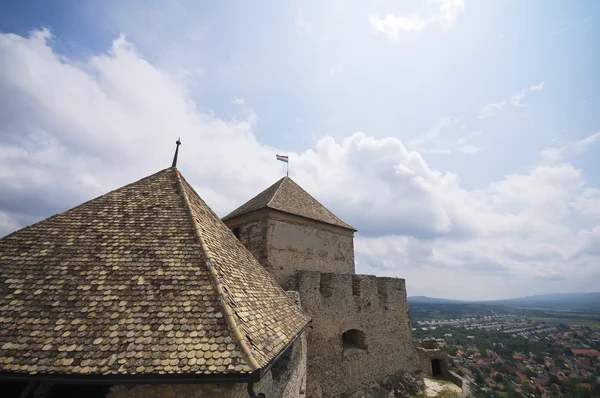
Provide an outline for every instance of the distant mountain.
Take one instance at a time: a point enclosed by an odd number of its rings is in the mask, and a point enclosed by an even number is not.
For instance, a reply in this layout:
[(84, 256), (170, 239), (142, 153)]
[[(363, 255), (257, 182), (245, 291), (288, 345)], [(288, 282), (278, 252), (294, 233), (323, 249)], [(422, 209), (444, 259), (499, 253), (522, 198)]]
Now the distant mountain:
[(600, 292), (595, 293), (574, 293), (552, 294), (544, 294), (503, 300), (481, 301), (478, 303), (493, 305), (499, 305), (515, 307), (550, 308), (581, 308), (596, 309), (600, 308)]
[(567, 309), (575, 308), (584, 309), (600, 309), (600, 291), (593, 293), (565, 293), (543, 294), (511, 299), (495, 300), (467, 301), (437, 298), (433, 298), (425, 296), (413, 296), (407, 298), (408, 302), (412, 304), (418, 303), (423, 304), (481, 304), (514, 307), (546, 308)]
[(414, 303), (435, 304), (446, 304), (461, 303), (465, 303), (464, 301), (448, 299), (434, 298), (429, 297), (425, 296), (414, 296), (410, 297), (407, 297), (407, 301), (410, 303)]

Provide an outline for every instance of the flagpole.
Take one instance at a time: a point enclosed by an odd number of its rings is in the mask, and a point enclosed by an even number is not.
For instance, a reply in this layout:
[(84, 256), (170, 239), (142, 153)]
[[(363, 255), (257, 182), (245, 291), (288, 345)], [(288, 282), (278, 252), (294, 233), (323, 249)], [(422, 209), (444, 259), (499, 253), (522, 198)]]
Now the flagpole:
[(286, 176), (289, 177), (289, 158), (287, 163), (286, 161)]

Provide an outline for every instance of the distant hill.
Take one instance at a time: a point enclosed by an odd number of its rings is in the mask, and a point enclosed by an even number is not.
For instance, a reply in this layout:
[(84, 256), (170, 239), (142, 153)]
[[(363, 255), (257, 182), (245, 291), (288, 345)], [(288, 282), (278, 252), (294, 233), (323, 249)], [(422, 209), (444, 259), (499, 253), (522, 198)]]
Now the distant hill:
[(536, 295), (518, 298), (499, 300), (473, 301), (468, 301), (434, 298), (423, 296), (415, 296), (406, 298), (410, 304), (480, 304), (515, 307), (545, 308), (549, 309), (553, 308), (558, 309), (600, 309), (600, 292), (594, 293), (560, 293)]
[(461, 303), (465, 303), (464, 301), (448, 299), (437, 298), (433, 298), (425, 296), (411, 296), (413, 297), (408, 297), (407, 300), (409, 303), (413, 303), (436, 304), (446, 304)]
[(600, 309), (600, 292), (596, 293), (574, 293), (552, 294), (544, 294), (504, 300), (480, 301), (479, 303), (491, 305), (498, 305), (516, 307), (549, 308), (565, 309), (570, 308), (575, 308)]

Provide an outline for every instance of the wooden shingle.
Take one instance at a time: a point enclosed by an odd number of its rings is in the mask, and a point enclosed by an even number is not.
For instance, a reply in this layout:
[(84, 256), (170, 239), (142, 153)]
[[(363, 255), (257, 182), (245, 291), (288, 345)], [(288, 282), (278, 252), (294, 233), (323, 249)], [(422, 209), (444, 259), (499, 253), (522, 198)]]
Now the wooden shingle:
[(116, 375), (151, 375), (186, 374), (207, 375), (248, 374), (267, 365), (310, 321), (196, 193), (175, 168), (170, 168), (123, 187), (0, 239), (0, 372), (25, 374)]
[(235, 210), (223, 217), (224, 222), (235, 218), (261, 209), (268, 208), (299, 216), (356, 231), (353, 227), (341, 220), (290, 178), (286, 176), (281, 179)]

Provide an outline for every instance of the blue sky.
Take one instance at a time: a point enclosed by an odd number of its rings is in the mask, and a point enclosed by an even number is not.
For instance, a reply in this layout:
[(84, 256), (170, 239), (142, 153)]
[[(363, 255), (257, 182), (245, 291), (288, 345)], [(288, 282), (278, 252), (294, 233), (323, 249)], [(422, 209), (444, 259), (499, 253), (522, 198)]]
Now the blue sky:
[[(284, 171), (270, 156), (276, 152), (290, 153), (292, 177), (357, 229), (357, 266), (360, 272), (406, 277), (410, 294), (465, 298), (493, 298), (545, 292), (594, 290), (590, 280), (600, 280), (599, 252), (593, 249), (600, 241), (599, 194), (600, 100), (600, 3), (593, 1), (486, 1), (436, 0), (429, 1), (319, 2), (178, 2), (4, 1), (0, 6), (0, 28), (4, 45), (0, 69), (6, 104), (0, 117), (0, 161), (12, 171), (0, 175), (6, 182), (0, 207), (3, 234), (169, 165), (156, 159), (170, 157), (172, 140), (182, 135), (182, 171), (214, 209), (222, 215), (270, 184)], [(492, 285), (496, 288), (465, 291), (444, 283), (454, 274), (475, 285)], [(17, 163), (28, 176), (15, 183)], [(75, 152), (77, 158), (66, 164), (62, 155)], [(78, 188), (69, 187), (64, 175), (70, 176)]]

